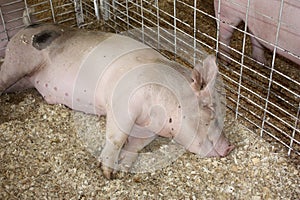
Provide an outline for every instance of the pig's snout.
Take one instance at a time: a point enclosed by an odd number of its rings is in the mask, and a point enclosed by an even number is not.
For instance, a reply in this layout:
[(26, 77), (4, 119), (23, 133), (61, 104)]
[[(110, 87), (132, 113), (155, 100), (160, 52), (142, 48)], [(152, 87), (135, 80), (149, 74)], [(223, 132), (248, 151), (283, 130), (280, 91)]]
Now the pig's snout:
[(225, 149), (221, 149), (213, 148), (207, 155), (207, 157), (224, 157), (228, 155), (235, 147), (234, 145), (228, 145)]
[(212, 149), (207, 155), (207, 157), (223, 157), (228, 155), (235, 147), (234, 145), (230, 144), (224, 136), (221, 136), (218, 140), (214, 145)]
[(199, 143), (199, 140), (194, 140), (192, 144), (187, 148), (189, 151), (194, 153), (200, 156), (201, 157), (223, 157), (228, 155), (235, 147), (235, 146), (230, 144), (224, 136), (223, 134), (222, 134), (217, 137), (212, 139), (207, 138)]

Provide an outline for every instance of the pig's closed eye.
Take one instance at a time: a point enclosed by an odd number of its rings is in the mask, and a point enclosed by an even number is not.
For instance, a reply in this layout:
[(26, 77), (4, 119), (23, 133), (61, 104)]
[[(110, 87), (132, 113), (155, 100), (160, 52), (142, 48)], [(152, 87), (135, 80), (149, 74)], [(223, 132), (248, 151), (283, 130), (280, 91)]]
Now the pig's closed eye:
[(211, 103), (210, 105), (203, 106), (205, 107), (203, 108), (207, 110), (206, 111), (210, 113), (210, 120), (213, 120), (215, 117), (215, 110), (213, 106), (212, 105)]

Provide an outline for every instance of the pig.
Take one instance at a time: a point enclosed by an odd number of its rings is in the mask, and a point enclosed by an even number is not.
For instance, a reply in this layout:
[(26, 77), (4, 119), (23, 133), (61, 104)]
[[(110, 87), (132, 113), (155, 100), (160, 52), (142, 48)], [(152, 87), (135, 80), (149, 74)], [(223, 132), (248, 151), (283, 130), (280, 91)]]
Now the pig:
[(234, 148), (225, 137), (222, 131), (222, 122), (221, 103), (215, 88), (218, 71), (214, 56), (209, 56), (195, 66), (193, 70), (189, 69), (169, 60), (153, 49), (142, 43), (128, 37), (116, 34), (72, 29), (62, 26), (50, 24), (33, 24), (18, 32), (8, 44), (5, 60), (0, 70), (0, 95), (4, 93), (32, 88), (36, 88), (48, 104), (63, 104), (72, 109), (99, 116), (106, 115), (106, 140), (99, 159), (102, 172), (105, 177), (110, 179), (116, 171), (123, 169), (130, 169), (137, 157), (138, 153), (156, 137), (160, 136), (172, 138), (189, 151), (202, 157), (225, 156)]
[(2, 59), (5, 55), (5, 48), (8, 42), (22, 27), (27, 26), (37, 20), (32, 17), (32, 14), (35, 10), (32, 8), (25, 9), (25, 5), (24, 1), (17, 1), (13, 2), (10, 0), (0, 0), (0, 7), (2, 15), (3, 18), (1, 18), (0, 27), (0, 56)]
[[(253, 36), (251, 37), (252, 47), (252, 54), (253, 58), (264, 64), (267, 64), (264, 54), (264, 50), (263, 46), (272, 51), (274, 50), (274, 45), (278, 43), (277, 53), (300, 65), (300, 22), (298, 19), (300, 16), (300, 8), (298, 0), (283, 0), (282, 14), (280, 18), (281, 0), (275, 0), (270, 2), (269, 0), (251, 0), (249, 4), (247, 24), (249, 31)], [(246, 22), (246, 17), (248, 0), (214, 0), (215, 13), (216, 17), (220, 11), (220, 42), (228, 46), (235, 27), (242, 21)], [(229, 48), (222, 45), (220, 47), (220, 51), (226, 54), (229, 54)], [(278, 22), (280, 19), (280, 28), (278, 34), (278, 41), (276, 41), (277, 29), (279, 25)], [(272, 46), (268, 43), (274, 44)], [(220, 9), (219, 6), (219, 1), (220, 3)]]

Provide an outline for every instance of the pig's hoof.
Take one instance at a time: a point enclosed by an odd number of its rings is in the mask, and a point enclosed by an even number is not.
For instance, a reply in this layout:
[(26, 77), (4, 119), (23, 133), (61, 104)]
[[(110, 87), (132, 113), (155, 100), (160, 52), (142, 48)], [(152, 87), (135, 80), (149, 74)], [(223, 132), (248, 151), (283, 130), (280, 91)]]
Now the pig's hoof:
[(120, 171), (122, 171), (129, 172), (131, 169), (133, 165), (137, 159), (138, 155), (138, 153), (126, 151), (122, 151), (120, 156), (119, 163), (119, 167)]
[(128, 164), (121, 163), (119, 166), (120, 171), (129, 172), (131, 168), (131, 166), (132, 165)]
[(113, 172), (113, 169), (104, 165), (101, 163), (100, 162), (100, 167), (105, 178), (109, 179), (113, 179), (114, 178), (113, 174), (114, 176)]

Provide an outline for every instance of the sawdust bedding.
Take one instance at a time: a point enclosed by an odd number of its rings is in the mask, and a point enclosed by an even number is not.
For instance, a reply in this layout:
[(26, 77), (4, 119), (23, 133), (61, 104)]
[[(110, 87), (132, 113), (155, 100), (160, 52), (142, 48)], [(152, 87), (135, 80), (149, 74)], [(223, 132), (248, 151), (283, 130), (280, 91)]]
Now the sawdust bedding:
[[(97, 160), (89, 150), (87, 142), (81, 136), (75, 116), (80, 114), (80, 120), (95, 121), (96, 126), (88, 128), (92, 131), (100, 127), (98, 134), (103, 135), (105, 131), (105, 119), (79, 113), (71, 110), (61, 105), (48, 105), (34, 89), (25, 92), (14, 94), (6, 94), (0, 97), (0, 199), (102, 199), (106, 198), (119, 199), (181, 199), (185, 198), (190, 199), (300, 199), (299, 176), (299, 166), (291, 164), (289, 159), (285, 158), (286, 152), (276, 150), (276, 144), (270, 144), (248, 131), (236, 121), (233, 120), (231, 115), (227, 113), (225, 132), (231, 142), (236, 145), (236, 149), (226, 158), (199, 158), (191, 153), (185, 153), (166, 167), (145, 173), (117, 173), (115, 180), (107, 180), (102, 176)], [(91, 139), (94, 143), (100, 142)]]

